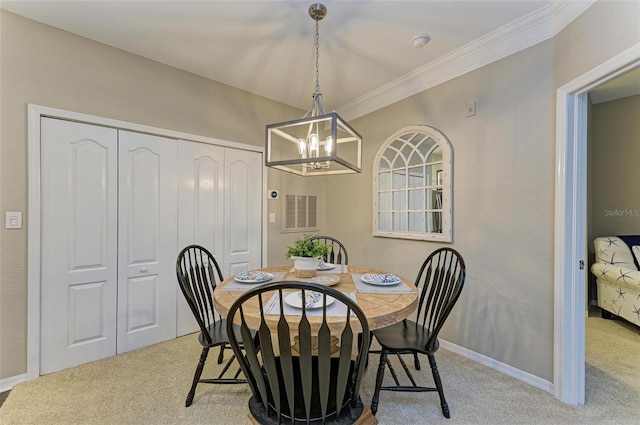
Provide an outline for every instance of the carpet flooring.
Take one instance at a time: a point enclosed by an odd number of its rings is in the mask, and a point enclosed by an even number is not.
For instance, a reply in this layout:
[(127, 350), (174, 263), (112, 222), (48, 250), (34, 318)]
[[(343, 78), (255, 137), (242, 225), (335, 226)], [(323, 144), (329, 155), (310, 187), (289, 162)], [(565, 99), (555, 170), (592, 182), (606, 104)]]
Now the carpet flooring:
[[(3, 425), (56, 424), (162, 424), (248, 424), (247, 403), (250, 393), (246, 385), (199, 385), (193, 405), (187, 409), (184, 404), (200, 352), (196, 335), (189, 335), (163, 343), (47, 375), (34, 380), (16, 385), (0, 408), (0, 421)], [(380, 424), (488, 424), (555, 424), (631, 425), (640, 423), (640, 328), (623, 321), (588, 317), (587, 321), (586, 374), (586, 404), (581, 406), (564, 405), (551, 394), (441, 348), (436, 355), (452, 419), (443, 418), (436, 393), (414, 393), (382, 392), (377, 418)], [(362, 399), (368, 403), (373, 392), (377, 356), (373, 356), (362, 386)], [(413, 373), (419, 382), (430, 385), (432, 381), (428, 361), (424, 357), (422, 371)], [(205, 374), (213, 375), (218, 368), (215, 349), (210, 355)]]

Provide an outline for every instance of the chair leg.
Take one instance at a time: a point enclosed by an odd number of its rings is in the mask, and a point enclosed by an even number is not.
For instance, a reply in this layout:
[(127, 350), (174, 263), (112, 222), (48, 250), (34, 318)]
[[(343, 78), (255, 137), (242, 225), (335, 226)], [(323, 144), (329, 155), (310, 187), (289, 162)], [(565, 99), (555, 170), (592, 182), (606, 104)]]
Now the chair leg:
[(414, 363), (416, 370), (421, 370), (421, 366), (420, 361), (418, 357), (418, 353), (416, 352), (413, 353), (414, 357)]
[[(374, 336), (372, 331), (370, 331), (369, 334), (370, 339), (369, 340), (369, 345), (367, 348), (367, 352), (371, 351), (371, 346), (374, 339)], [(362, 345), (362, 341), (363, 337), (362, 338), (362, 333), (358, 333), (358, 347), (359, 349)], [(365, 371), (368, 370), (369, 360), (369, 355), (366, 356), (365, 367)]]
[(428, 356), (432, 371), (433, 378), (439, 395), (442, 409), (443, 413), (446, 418), (450, 418), (450, 413), (449, 408), (444, 395), (443, 388), (439, 373), (436, 362), (435, 357), (433, 353), (429, 353)]
[(379, 365), (376, 378), (375, 391), (371, 403), (371, 410), (373, 415), (375, 415), (377, 411), (379, 401), (379, 397), (384, 375), (385, 364), (387, 363), (387, 358), (388, 354), (384, 347), (381, 351), (380, 356)]
[(199, 381), (203, 371), (204, 365), (208, 355), (209, 347), (203, 347), (199, 362), (195, 372), (193, 382), (189, 393), (187, 397), (185, 406), (188, 407), (192, 404), (195, 393), (196, 387)]
[(218, 364), (222, 364), (223, 362), (224, 357), (224, 353), (225, 345), (220, 345), (220, 350), (217, 362)]

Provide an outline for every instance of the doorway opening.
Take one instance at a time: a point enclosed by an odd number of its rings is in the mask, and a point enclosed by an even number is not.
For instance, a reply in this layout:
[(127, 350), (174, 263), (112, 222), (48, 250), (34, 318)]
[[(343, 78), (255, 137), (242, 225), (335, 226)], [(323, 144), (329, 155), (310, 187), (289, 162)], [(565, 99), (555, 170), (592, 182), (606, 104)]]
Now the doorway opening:
[(587, 97), (589, 91), (631, 70), (640, 66), (640, 44), (637, 44), (584, 74), (557, 90), (556, 117), (556, 155), (554, 289), (554, 394), (562, 402), (570, 404), (585, 404), (585, 310), (587, 261), (586, 228), (587, 206), (586, 200), (587, 174)]

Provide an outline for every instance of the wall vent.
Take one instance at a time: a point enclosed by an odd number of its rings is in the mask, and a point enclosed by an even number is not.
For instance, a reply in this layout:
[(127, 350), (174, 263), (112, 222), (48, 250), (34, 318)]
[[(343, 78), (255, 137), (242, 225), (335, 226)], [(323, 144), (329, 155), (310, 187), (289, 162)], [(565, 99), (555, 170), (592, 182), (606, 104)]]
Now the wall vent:
[(288, 232), (313, 231), (317, 230), (317, 196), (288, 194), (285, 195), (283, 231)]

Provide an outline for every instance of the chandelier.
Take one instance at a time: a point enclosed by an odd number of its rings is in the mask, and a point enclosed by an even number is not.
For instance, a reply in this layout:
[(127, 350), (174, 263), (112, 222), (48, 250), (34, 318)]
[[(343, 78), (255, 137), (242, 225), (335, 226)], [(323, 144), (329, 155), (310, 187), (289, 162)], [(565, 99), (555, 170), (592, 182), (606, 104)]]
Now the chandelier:
[(326, 17), (327, 9), (323, 4), (317, 3), (310, 6), (309, 14), (315, 22), (315, 87), (310, 108), (302, 118), (266, 125), (265, 150), (265, 165), (270, 167), (304, 176), (356, 173), (361, 173), (361, 150), (362, 136), (355, 130), (334, 111), (326, 114), (322, 101), (319, 84), (319, 21)]

